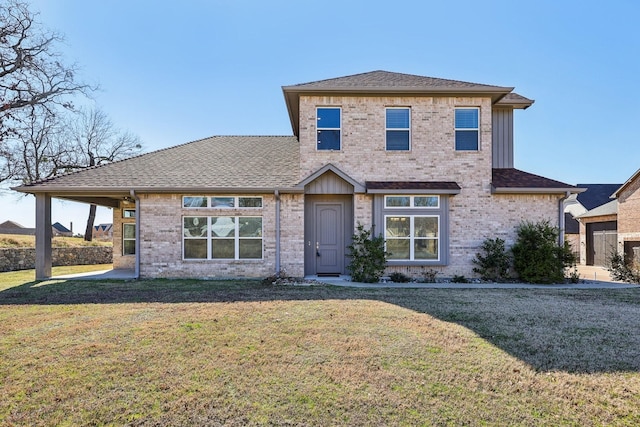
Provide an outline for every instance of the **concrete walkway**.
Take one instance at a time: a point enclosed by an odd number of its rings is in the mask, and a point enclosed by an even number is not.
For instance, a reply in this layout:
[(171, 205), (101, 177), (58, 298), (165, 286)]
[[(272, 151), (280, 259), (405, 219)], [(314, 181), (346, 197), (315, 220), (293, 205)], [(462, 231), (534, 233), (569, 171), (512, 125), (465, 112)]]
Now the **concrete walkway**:
[[(366, 283), (352, 282), (350, 276), (328, 277), (309, 276), (304, 278), (312, 282), (322, 283), (334, 286), (366, 288), (425, 288), (444, 289), (448, 288), (455, 289), (613, 289), (636, 288), (640, 289), (639, 285), (611, 281), (608, 271), (602, 267), (584, 266), (578, 266), (581, 282), (576, 284), (565, 284), (543, 285), (520, 283), (394, 283), (390, 282), (384, 283)], [(58, 276), (51, 278), (55, 280), (63, 279), (70, 280), (135, 280), (135, 271), (128, 269), (119, 269), (117, 270), (106, 270)]]

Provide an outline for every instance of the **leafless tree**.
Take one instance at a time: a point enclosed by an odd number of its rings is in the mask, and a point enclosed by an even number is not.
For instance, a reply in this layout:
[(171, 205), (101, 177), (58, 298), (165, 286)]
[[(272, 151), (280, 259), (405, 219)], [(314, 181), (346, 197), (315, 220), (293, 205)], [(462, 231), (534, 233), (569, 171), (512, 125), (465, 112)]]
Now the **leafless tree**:
[(34, 114), (34, 107), (42, 107), (50, 112), (60, 106), (71, 107), (70, 96), (89, 92), (94, 89), (87, 85), (76, 81), (77, 66), (64, 64), (56, 45), (62, 41), (62, 36), (48, 30), (36, 21), (37, 14), (31, 12), (27, 4), (18, 0), (0, 0), (0, 146), (2, 146), (6, 137), (15, 133), (16, 116)]
[[(73, 170), (88, 167), (98, 166), (133, 156), (141, 152), (142, 146), (139, 137), (130, 132), (117, 129), (109, 118), (102, 110), (95, 109), (91, 110), (80, 110), (65, 126), (66, 132), (66, 150), (62, 151), (62, 147), (58, 147), (58, 151), (66, 153), (56, 161), (58, 170)], [(92, 240), (92, 231), (95, 219), (96, 205), (91, 205), (84, 237), (87, 241)]]

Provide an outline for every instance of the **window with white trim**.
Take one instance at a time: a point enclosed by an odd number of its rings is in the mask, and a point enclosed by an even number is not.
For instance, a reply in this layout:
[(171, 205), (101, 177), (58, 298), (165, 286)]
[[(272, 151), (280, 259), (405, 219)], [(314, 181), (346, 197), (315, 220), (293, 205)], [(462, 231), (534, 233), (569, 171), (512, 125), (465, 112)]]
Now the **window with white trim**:
[(406, 151), (410, 150), (410, 109), (408, 108), (390, 107), (386, 109), (386, 125), (385, 129), (386, 133), (386, 151)]
[(184, 216), (183, 221), (183, 259), (223, 259), (236, 260), (263, 259), (263, 218), (259, 216)]
[(341, 150), (341, 108), (337, 107), (318, 107), (316, 110), (317, 150)]
[(135, 223), (123, 223), (123, 231), (122, 235), (123, 239), (122, 248), (122, 255), (135, 255), (136, 251), (136, 227)]
[(479, 108), (455, 108), (455, 150), (460, 151), (479, 151)]
[(224, 209), (239, 208), (243, 209), (248, 208), (263, 208), (263, 198), (259, 196), (223, 196), (214, 196), (210, 197), (202, 196), (183, 196), (183, 208), (205, 208)]
[(390, 253), (388, 260), (405, 260), (410, 261), (433, 260), (439, 260), (439, 215), (385, 215), (385, 234), (386, 250)]

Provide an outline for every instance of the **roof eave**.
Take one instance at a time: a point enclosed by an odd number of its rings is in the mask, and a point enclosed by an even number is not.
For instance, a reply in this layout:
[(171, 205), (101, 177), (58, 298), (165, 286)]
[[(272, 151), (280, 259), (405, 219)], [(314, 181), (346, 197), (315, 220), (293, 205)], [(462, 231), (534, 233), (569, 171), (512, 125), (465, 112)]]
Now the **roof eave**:
[(569, 194), (581, 193), (587, 190), (583, 188), (573, 187), (557, 187), (553, 188), (537, 187), (496, 187), (492, 185), (491, 188), (491, 192), (494, 194)]

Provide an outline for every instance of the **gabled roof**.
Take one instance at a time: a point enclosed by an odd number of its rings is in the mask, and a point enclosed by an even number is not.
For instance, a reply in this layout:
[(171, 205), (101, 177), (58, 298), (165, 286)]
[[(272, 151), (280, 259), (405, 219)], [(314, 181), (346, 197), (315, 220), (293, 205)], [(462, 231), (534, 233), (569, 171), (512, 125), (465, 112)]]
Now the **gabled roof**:
[(171, 192), (190, 193), (221, 191), (229, 192), (256, 191), (271, 191), (275, 189), (293, 187), (299, 179), (299, 151), (297, 138), (290, 136), (215, 136), (189, 143), (145, 154), (125, 160), (83, 170), (27, 185), (13, 188), (18, 191), (29, 193), (47, 192), (72, 197), (73, 195), (128, 194), (132, 190), (139, 193), (150, 192)]
[(65, 233), (71, 233), (71, 231), (63, 225), (58, 222), (57, 222), (52, 225), (52, 228), (56, 229), (58, 232)]
[[(473, 83), (461, 81), (383, 71), (379, 70), (370, 72), (300, 84), (282, 87), (292, 126), (295, 135), (299, 135), (299, 95), (359, 94), (402, 95), (423, 96), (436, 95), (459, 96), (490, 96), (494, 104), (513, 91), (514, 87), (507, 87)], [(519, 96), (507, 99), (503, 105), (522, 105), (514, 108), (525, 108), (534, 102), (518, 95)]]
[(13, 221), (8, 220), (0, 224), (0, 228), (5, 229), (24, 229), (25, 227)]
[(568, 184), (526, 172), (513, 168), (506, 168), (502, 169), (492, 169), (492, 191), (495, 193), (539, 193), (543, 194), (570, 193), (580, 193), (585, 189)]
[(609, 202), (616, 191), (622, 184), (578, 184), (578, 187), (585, 188), (587, 190), (577, 196), (577, 200), (588, 210), (590, 210)]

